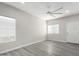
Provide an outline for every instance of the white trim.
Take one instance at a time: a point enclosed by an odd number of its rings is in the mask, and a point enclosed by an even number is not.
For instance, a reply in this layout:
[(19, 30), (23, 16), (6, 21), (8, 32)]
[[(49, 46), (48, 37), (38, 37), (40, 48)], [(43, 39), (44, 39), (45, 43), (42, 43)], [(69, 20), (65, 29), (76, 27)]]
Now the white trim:
[(21, 45), (14, 48), (14, 47), (10, 49), (5, 50), (0, 52), (0, 54), (9, 52), (20, 48), (30, 45), (43, 41), (45, 40), (41, 40), (36, 42), (35, 42), (24, 45)]

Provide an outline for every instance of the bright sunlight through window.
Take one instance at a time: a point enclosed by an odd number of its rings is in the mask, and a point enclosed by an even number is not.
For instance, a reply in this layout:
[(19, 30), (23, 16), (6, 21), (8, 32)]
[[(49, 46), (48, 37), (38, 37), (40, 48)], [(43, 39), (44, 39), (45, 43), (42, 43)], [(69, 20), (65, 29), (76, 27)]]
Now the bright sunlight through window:
[(58, 34), (59, 32), (59, 24), (54, 24), (56, 25), (48, 25), (48, 34)]

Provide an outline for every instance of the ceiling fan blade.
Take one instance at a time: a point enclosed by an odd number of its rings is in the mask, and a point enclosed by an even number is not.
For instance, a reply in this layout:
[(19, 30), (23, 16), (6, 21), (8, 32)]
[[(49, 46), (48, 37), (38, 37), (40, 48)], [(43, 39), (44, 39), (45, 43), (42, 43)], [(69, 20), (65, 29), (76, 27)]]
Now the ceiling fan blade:
[(52, 13), (60, 10), (64, 8), (62, 7), (61, 7), (57, 9), (53, 11), (52, 12)]
[(48, 11), (47, 14), (52, 14), (52, 12)]
[(64, 14), (62, 13), (51, 13), (54, 14)]
[(55, 14), (64, 14), (60, 12), (56, 13), (55, 12), (60, 10), (64, 8), (62, 7), (61, 7), (57, 9), (51, 12), (51, 11), (46, 12), (46, 14), (50, 15), (51, 16), (55, 17), (54, 13)]
[(53, 14), (47, 14), (54, 17), (56, 16)]
[(48, 11), (47, 14), (64, 14), (62, 13), (53, 13)]

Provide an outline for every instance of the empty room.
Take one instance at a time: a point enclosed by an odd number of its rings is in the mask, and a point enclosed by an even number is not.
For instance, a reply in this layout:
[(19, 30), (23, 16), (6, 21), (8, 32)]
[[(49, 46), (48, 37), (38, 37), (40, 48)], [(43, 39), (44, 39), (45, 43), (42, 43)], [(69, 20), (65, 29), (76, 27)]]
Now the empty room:
[(0, 48), (0, 56), (79, 56), (79, 2), (0, 2)]

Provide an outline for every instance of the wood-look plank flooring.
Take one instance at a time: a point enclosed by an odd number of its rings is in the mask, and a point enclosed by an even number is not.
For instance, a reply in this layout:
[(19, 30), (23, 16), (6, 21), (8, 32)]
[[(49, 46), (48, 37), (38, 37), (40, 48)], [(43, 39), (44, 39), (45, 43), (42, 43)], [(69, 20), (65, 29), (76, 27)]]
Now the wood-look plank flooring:
[(42, 42), (38, 42), (40, 43), (33, 44), (29, 46), (24, 47), (10, 52), (2, 54), (0, 54), (0, 56), (79, 56), (79, 44), (74, 44), (61, 42), (51, 41), (44, 41)]

